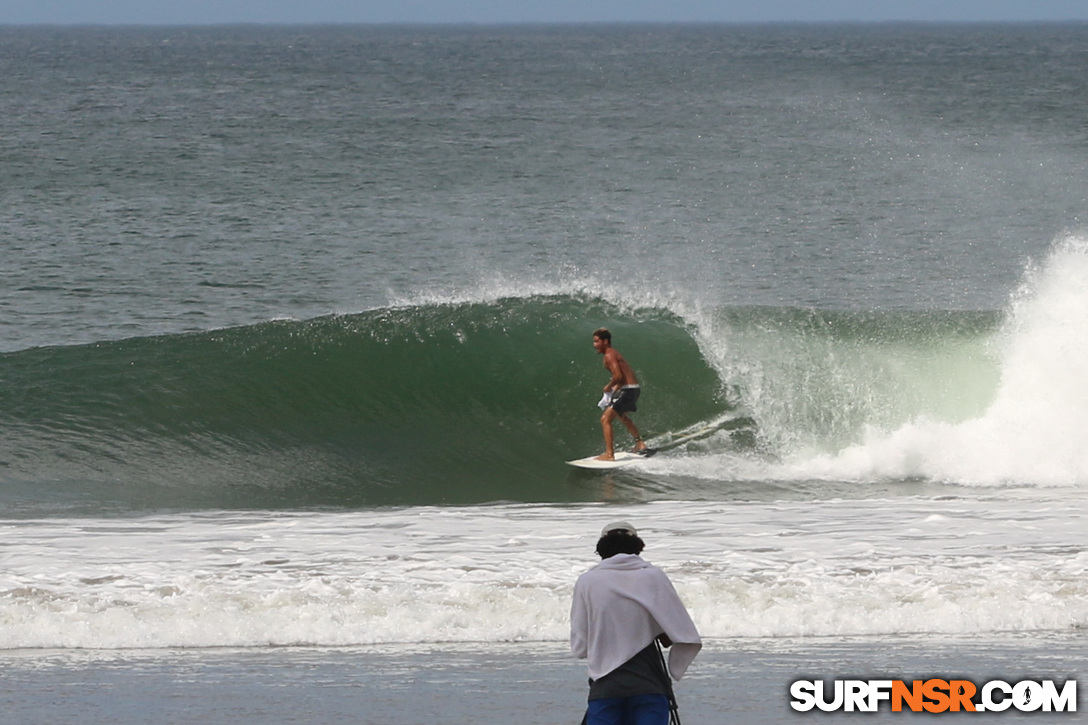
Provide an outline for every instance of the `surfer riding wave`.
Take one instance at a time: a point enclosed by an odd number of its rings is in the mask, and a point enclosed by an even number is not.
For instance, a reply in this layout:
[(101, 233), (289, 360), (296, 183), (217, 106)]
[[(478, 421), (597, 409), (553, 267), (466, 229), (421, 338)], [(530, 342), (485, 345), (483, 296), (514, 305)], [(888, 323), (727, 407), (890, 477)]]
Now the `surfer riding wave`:
[(634, 452), (641, 453), (648, 451), (647, 445), (641, 438), (639, 430), (627, 414), (638, 411), (636, 404), (641, 392), (638, 380), (633, 370), (622, 355), (611, 344), (612, 336), (609, 330), (601, 328), (593, 332), (593, 345), (597, 353), (604, 356), (604, 366), (611, 374), (611, 378), (604, 388), (604, 396), (602, 402), (604, 409), (601, 419), (605, 448), (605, 452), (598, 456), (598, 460), (615, 461), (613, 421), (620, 420), (635, 440)]

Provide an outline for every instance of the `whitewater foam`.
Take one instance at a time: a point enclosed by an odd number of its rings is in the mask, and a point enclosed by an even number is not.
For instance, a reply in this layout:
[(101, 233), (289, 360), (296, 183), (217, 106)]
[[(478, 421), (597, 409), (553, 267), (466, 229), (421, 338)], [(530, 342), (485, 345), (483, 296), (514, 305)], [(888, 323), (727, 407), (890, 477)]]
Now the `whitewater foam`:
[(352, 645), (400, 642), (563, 641), (567, 636), (569, 599), (576, 576), (595, 562), (592, 550), (601, 521), (620, 515), (638, 521), (647, 541), (646, 558), (667, 569), (706, 637), (775, 637), (928, 632), (971, 633), (1065, 629), (1088, 624), (1088, 554), (1078, 547), (1088, 503), (1082, 499), (1009, 498), (910, 499), (756, 504), (670, 503), (629, 506), (550, 506), (430, 507), (360, 512), (178, 514), (118, 520), (44, 520), (5, 526), (6, 562), (0, 585), (0, 648), (137, 648), (296, 645)]
[(737, 391), (738, 409), (756, 419), (761, 444), (754, 455), (745, 456), (704, 443), (687, 448), (687, 456), (670, 461), (657, 460), (655, 472), (705, 479), (783, 481), (821, 480), (866, 483), (914, 479), (978, 486), (1083, 486), (1088, 480), (1088, 454), (1081, 431), (1088, 429), (1088, 241), (1073, 236), (1057, 243), (1043, 265), (1028, 265), (1023, 282), (1003, 318), (939, 317), (871, 313), (859, 316), (797, 311), (768, 311), (761, 322), (736, 323), (736, 311), (697, 328), (703, 348), (727, 387)]
[(796, 463), (807, 475), (861, 480), (920, 477), (969, 485), (1007, 485), (1082, 486), (1088, 483), (1088, 449), (1083, 444), (1083, 431), (1088, 429), (1088, 241), (1075, 236), (1060, 242), (1042, 266), (1029, 266), (1023, 285), (1014, 297), (1005, 323), (994, 339), (1000, 377), (992, 402), (977, 416), (961, 422), (942, 421), (923, 414), (888, 432), (868, 425), (863, 439), (839, 452)]

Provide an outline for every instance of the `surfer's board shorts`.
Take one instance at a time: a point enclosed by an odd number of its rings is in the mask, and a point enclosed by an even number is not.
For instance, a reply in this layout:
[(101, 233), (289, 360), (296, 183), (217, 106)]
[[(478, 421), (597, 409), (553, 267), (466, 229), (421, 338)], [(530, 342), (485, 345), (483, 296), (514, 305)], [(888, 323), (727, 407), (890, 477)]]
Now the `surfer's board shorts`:
[(637, 385), (632, 387), (623, 387), (613, 399), (610, 407), (619, 415), (624, 415), (630, 412), (637, 412), (637, 408), (636, 404), (641, 392)]

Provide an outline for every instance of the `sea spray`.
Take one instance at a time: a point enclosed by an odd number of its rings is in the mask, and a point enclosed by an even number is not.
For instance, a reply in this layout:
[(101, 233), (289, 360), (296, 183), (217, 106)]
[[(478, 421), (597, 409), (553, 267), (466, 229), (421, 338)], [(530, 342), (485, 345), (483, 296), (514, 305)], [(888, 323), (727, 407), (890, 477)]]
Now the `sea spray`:
[(942, 419), (931, 412), (921, 412), (899, 426), (869, 426), (863, 440), (834, 455), (818, 457), (795, 466), (806, 475), (864, 480), (921, 477), (931, 480), (977, 485), (1029, 484), (1078, 487), (1088, 482), (1088, 451), (1083, 444), (1083, 432), (1088, 426), (1088, 243), (1078, 236), (1061, 240), (1042, 264), (1028, 266), (1022, 286), (1013, 297), (1006, 320), (990, 341), (999, 374), (990, 404), (966, 420)]

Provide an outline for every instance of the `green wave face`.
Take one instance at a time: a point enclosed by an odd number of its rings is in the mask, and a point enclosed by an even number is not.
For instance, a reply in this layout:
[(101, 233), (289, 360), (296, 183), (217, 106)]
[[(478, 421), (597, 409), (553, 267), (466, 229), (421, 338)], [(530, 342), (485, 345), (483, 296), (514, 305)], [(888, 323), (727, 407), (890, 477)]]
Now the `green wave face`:
[(605, 325), (613, 331), (615, 344), (635, 366), (645, 390), (636, 419), (647, 435), (689, 425), (724, 411), (721, 382), (682, 321), (661, 310), (625, 311), (600, 299), (556, 296), (397, 308), (297, 322), (285, 321), (205, 333), (125, 340), (78, 347), (37, 349), (0, 356), (0, 424), (4, 433), (0, 448), (5, 505), (16, 508), (29, 488), (59, 504), (154, 508), (406, 505), (510, 500), (559, 501), (584, 495), (568, 484), (564, 460), (599, 451), (601, 434), (596, 403), (608, 376), (592, 347), (592, 330)]
[[(963, 421), (983, 414), (1002, 380), (998, 341), (1003, 318), (994, 312), (840, 313), (789, 308), (722, 308), (685, 320), (665, 309), (624, 307), (589, 295), (548, 295), (454, 304), (423, 304), (301, 321), (281, 321), (219, 331), (115, 341), (76, 347), (32, 349), (0, 356), (0, 502), (6, 512), (137, 510), (249, 507), (428, 505), (498, 501), (553, 502), (597, 498), (600, 492), (562, 462), (602, 450), (597, 401), (608, 376), (592, 346), (592, 331), (607, 325), (645, 388), (635, 418), (645, 439), (690, 455), (709, 455), (719, 481), (744, 481), (756, 490), (764, 484), (758, 464), (837, 452), (875, 430), (892, 431), (913, 420)], [(682, 496), (726, 495), (655, 462), (656, 475), (638, 480)], [(630, 445), (628, 434), (616, 425), (618, 447)]]

